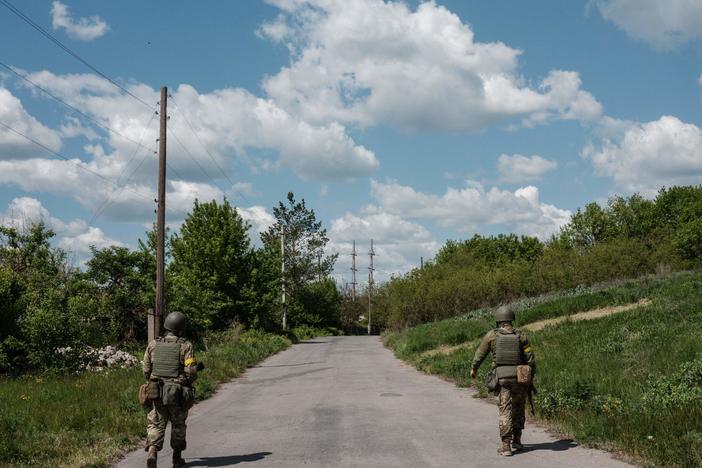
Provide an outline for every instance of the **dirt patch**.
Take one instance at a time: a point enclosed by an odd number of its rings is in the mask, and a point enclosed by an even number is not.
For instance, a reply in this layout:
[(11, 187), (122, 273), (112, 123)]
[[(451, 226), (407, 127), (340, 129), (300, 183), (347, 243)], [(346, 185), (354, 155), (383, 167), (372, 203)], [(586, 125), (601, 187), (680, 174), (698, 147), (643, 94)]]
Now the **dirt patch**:
[(592, 320), (624, 312), (651, 304), (651, 300), (644, 298), (637, 302), (618, 306), (613, 306), (601, 308), (566, 316), (543, 320), (524, 325), (519, 329), (531, 331), (538, 331), (542, 330), (548, 326), (557, 325), (567, 321), (573, 321)]
[(424, 352), (420, 355), (420, 359), (421, 358), (431, 357), (439, 355), (449, 355), (461, 349), (468, 348), (475, 346), (481, 341), (479, 340), (472, 340), (474, 341), (466, 342), (453, 346), (441, 345), (436, 348), (428, 350)]
[[(520, 327), (519, 330), (534, 331), (538, 331), (542, 330), (548, 326), (558, 325), (567, 321), (573, 321), (592, 320), (628, 311), (638, 307), (642, 307), (651, 304), (651, 299), (644, 298), (635, 303), (600, 308), (565, 316), (533, 322)], [(452, 346), (442, 345), (436, 348), (428, 350), (422, 353), (420, 358), (428, 358), (440, 355), (449, 355), (461, 349), (473, 347), (477, 345), (480, 340), (475, 340)]]

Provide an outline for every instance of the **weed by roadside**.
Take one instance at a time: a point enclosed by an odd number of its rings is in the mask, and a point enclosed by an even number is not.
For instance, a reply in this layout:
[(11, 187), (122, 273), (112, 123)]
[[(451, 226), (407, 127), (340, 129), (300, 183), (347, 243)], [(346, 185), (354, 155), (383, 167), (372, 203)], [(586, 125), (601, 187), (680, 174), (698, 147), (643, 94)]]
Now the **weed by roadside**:
[[(28, 376), (17, 378), (0, 378), (0, 466), (107, 466), (108, 461), (122, 451), (132, 447), (145, 435), (145, 413), (136, 400), (137, 389), (144, 379), (140, 369), (117, 369), (109, 372), (62, 376), (58, 375)], [(291, 343), (286, 337), (258, 331), (239, 332), (235, 330), (214, 335), (208, 345), (208, 351), (196, 355), (207, 367), (198, 378), (196, 398), (201, 401), (211, 395), (219, 383), (238, 376), (243, 370), (270, 355), (287, 348)]]
[[(623, 283), (609, 289), (557, 296), (547, 301), (539, 301), (517, 312), (517, 322), (522, 325), (550, 318), (569, 315), (593, 308), (631, 303), (647, 297), (651, 302), (628, 311), (590, 321), (570, 321), (528, 334), (537, 358), (536, 382), (539, 392), (536, 398), (537, 416), (562, 431), (570, 433), (583, 443), (622, 450), (635, 457), (657, 465), (674, 466), (702, 466), (702, 341), (698, 338), (702, 325), (702, 273), (684, 273)], [(470, 319), (435, 322), (384, 336), (384, 341), (399, 357), (412, 363), (421, 370), (450, 378), (460, 385), (470, 385), (469, 370), (478, 339), (494, 325), (487, 314), (476, 314)], [(489, 362), (482, 366), (477, 381), (479, 394), (484, 396), (483, 376), (489, 367)], [(448, 353), (426, 353), (441, 346), (453, 346)]]

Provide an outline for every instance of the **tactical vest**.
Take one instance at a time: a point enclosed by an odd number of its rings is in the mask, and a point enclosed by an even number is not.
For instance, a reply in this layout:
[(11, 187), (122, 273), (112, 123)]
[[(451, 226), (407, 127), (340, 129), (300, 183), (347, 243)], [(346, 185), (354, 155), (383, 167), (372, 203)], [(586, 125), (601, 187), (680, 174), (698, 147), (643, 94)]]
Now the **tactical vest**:
[(152, 376), (163, 378), (174, 378), (179, 376), (181, 362), (180, 357), (181, 344), (180, 340), (176, 341), (166, 341), (160, 338), (155, 345), (152, 360)]
[(509, 378), (517, 376), (517, 366), (522, 364), (522, 357), (521, 342), (517, 333), (503, 334), (496, 330), (495, 332), (496, 338), (495, 363), (497, 367), (497, 374), (498, 378)]

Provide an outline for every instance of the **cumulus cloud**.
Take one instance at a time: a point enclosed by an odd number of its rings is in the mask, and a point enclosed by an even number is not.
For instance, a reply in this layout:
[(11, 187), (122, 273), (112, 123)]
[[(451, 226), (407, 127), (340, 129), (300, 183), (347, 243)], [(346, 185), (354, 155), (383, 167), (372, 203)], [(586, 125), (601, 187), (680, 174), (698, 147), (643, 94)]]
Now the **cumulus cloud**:
[(600, 143), (588, 145), (583, 151), (583, 156), (591, 160), (598, 174), (613, 178), (619, 189), (631, 192), (638, 192), (648, 196), (654, 195), (662, 185), (669, 186), (679, 184), (698, 184), (702, 175), (702, 130), (694, 124), (683, 122), (674, 116), (662, 116), (659, 120), (643, 123), (626, 123), (614, 137), (603, 139)]
[[(246, 159), (249, 150), (271, 150), (279, 156), (277, 161), (258, 164), (263, 167), (288, 167), (305, 180), (343, 180), (372, 174), (379, 164), (373, 152), (355, 143), (341, 124), (314, 125), (299, 119), (277, 106), (274, 101), (257, 97), (242, 88), (226, 88), (202, 95), (190, 85), (184, 84), (172, 90), (173, 102), (170, 111), (169, 132), (176, 136), (170, 139), (169, 152), (169, 163), (177, 173), (186, 174), (188, 179), (201, 181), (220, 176), (223, 169), (228, 172), (233, 154)], [(56, 75), (47, 71), (29, 74), (31, 79), (120, 133), (108, 135), (108, 143), (115, 151), (101, 161), (105, 171), (110, 166), (108, 177), (120, 174), (134, 149), (134, 141), (142, 141), (145, 135), (152, 135), (147, 141), (153, 141), (157, 134), (154, 119), (139, 103), (117, 92), (110, 83), (94, 75)], [(159, 92), (145, 85), (136, 83), (129, 86), (128, 90), (148, 102), (157, 102)], [(192, 155), (201, 149), (203, 144), (210, 154), (196, 163)], [(191, 125), (197, 133), (197, 137), (192, 134)]]
[(511, 155), (502, 154), (498, 159), (497, 168), (500, 175), (500, 181), (508, 183), (519, 183), (539, 180), (545, 173), (556, 169), (558, 165), (556, 161), (547, 160), (538, 155), (528, 156), (524, 156), (519, 154)]
[[(61, 137), (59, 133), (45, 126), (27, 112), (18, 98), (4, 88), (0, 87), (0, 122), (10, 127), (54, 151), (60, 150), (62, 144)], [(42, 150), (20, 135), (0, 125), (0, 160), (9, 159), (20, 159), (39, 154), (47, 154)]]
[(109, 29), (109, 25), (98, 16), (75, 18), (71, 16), (68, 6), (58, 1), (53, 1), (51, 12), (53, 30), (64, 29), (70, 38), (85, 41), (91, 41), (105, 35)]
[(679, 47), (688, 42), (702, 37), (702, 2), (695, 0), (593, 0), (603, 17), (607, 20), (612, 22), (634, 39), (646, 42), (658, 50), (671, 50)]
[(256, 241), (260, 238), (260, 234), (268, 229), (271, 225), (275, 224), (275, 218), (263, 206), (255, 205), (257, 206), (243, 207), (236, 207), (237, 211), (242, 218), (251, 224), (253, 230), (258, 236), (252, 234), (250, 239)]
[(123, 246), (122, 243), (106, 236), (100, 228), (89, 226), (83, 219), (76, 219), (69, 222), (65, 222), (58, 218), (52, 216), (39, 200), (29, 197), (18, 197), (11, 201), (4, 213), (0, 214), (0, 224), (21, 229), (37, 222), (43, 222), (56, 233), (59, 247), (75, 255), (77, 260), (81, 263), (91, 256), (90, 246), (100, 249), (112, 246)]
[(589, 120), (601, 115), (601, 105), (587, 92), (582, 90), (579, 74), (569, 71), (552, 71), (534, 88), (528, 86), (517, 72), (520, 51), (500, 42), (477, 42), (469, 25), (447, 9), (433, 2), (422, 3), (414, 10), (402, 2), (325, 0), (270, 0), (284, 12), (275, 21), (265, 24), (258, 32), (274, 41), (286, 43), (291, 51), (291, 64), (263, 81), (263, 89), (282, 107), (310, 122), (323, 123), (334, 121), (362, 125), (390, 124), (403, 129), (465, 131), (479, 130), (509, 118), (522, 118), (528, 124), (540, 123), (553, 118)]
[(466, 232), (479, 232), (492, 225), (518, 233), (546, 238), (557, 231), (569, 221), (571, 212), (540, 201), (538, 188), (533, 186), (522, 187), (513, 192), (495, 187), (487, 190), (481, 184), (469, 181), (466, 187), (458, 189), (449, 187), (444, 195), (440, 196), (417, 191), (409, 186), (405, 186), (393, 181), (383, 183), (373, 180), (371, 184), (371, 193), (377, 204), (367, 207), (368, 212), (379, 210), (410, 219), (426, 219), (435, 220), (439, 225)]
[(439, 246), (429, 231), (422, 225), (408, 221), (395, 214), (384, 212), (367, 213), (360, 216), (346, 212), (343, 216), (333, 220), (329, 232), (330, 241), (329, 246), (330, 250), (339, 254), (335, 271), (339, 280), (351, 281), (351, 262), (352, 242), (356, 240), (357, 257), (357, 280), (361, 285), (366, 277), (366, 270), (361, 266), (366, 264), (367, 253), (370, 248), (370, 239), (374, 239), (374, 250), (378, 254), (376, 266), (377, 270), (375, 276), (376, 281), (382, 281), (394, 274), (400, 274), (418, 266), (422, 256), (427, 260), (434, 256)]

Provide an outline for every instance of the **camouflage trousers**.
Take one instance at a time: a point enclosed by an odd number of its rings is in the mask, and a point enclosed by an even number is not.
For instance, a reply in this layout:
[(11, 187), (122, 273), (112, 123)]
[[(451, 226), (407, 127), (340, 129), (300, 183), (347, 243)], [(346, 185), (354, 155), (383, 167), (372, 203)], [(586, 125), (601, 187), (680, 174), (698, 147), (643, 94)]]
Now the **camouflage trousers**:
[(521, 433), (524, 428), (525, 422), (525, 405), (527, 394), (527, 388), (517, 383), (516, 379), (499, 379), (500, 389), (498, 404), (499, 410), (499, 431), (502, 439), (510, 438), (516, 433)]
[(147, 440), (146, 447), (156, 446), (159, 451), (163, 448), (166, 426), (169, 421), (171, 424), (171, 432), (170, 443), (172, 449), (179, 450), (185, 450), (186, 446), (186, 420), (188, 415), (188, 411), (176, 405), (164, 405), (159, 401), (154, 401), (152, 410), (148, 413)]

